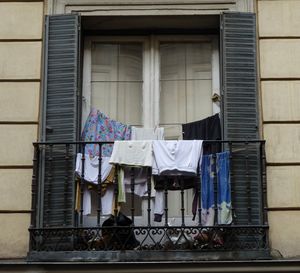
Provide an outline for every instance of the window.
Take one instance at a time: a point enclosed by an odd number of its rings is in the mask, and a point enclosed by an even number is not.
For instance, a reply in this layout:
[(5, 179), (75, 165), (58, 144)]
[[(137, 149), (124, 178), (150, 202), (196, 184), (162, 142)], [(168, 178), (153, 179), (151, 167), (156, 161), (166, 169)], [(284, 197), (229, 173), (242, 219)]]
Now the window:
[[(114, 119), (124, 123), (140, 127), (153, 128), (157, 126), (164, 127), (165, 131), (165, 139), (182, 139), (182, 133), (181, 124), (202, 119), (220, 111), (219, 104), (213, 102), (211, 98), (214, 93), (219, 93), (219, 58), (218, 37), (212, 36), (170, 35), (158, 36), (153, 35), (146, 37), (89, 37), (85, 38), (84, 54), (83, 79), (82, 123), (84, 123), (92, 107), (97, 109)], [(180, 192), (169, 192), (169, 216), (175, 219), (181, 215), (180, 208), (181, 204), (175, 200), (180, 200)], [(147, 201), (135, 196), (135, 215), (145, 217), (147, 210)], [(185, 204), (186, 214), (190, 220), (192, 214), (191, 201), (193, 197), (193, 190), (185, 190)], [(129, 201), (121, 208), (130, 216)], [(95, 215), (97, 208), (97, 195), (92, 195)], [(127, 200), (130, 200), (130, 194), (127, 194)], [(190, 221), (194, 226), (195, 222)], [(138, 221), (143, 222), (142, 218)]]
[[(82, 38), (85, 44), (83, 53), (80, 49), (81, 41), (79, 34), (80, 16), (76, 14), (46, 17), (43, 102), (41, 109), (41, 143), (36, 144), (34, 163), (31, 235), (31, 251), (33, 259), (47, 260), (55, 257), (49, 252), (62, 251), (70, 258), (89, 259), (89, 254), (83, 255), (77, 248), (78, 231), (99, 234), (99, 226), (94, 225), (86, 230), (82, 227), (78, 227), (74, 212), (75, 194), (74, 165), (80, 131), (80, 122), (84, 120), (92, 106), (99, 108), (115, 119), (138, 126), (151, 127), (157, 125), (166, 127), (167, 138), (176, 139), (180, 137), (178, 126), (182, 123), (203, 118), (209, 114), (221, 111), (223, 133), (232, 154), (232, 198), (234, 209), (235, 225), (225, 230), (229, 232), (228, 244), (218, 252), (224, 259), (232, 257), (228, 251), (234, 250), (237, 255), (242, 251), (248, 251), (249, 256), (239, 256), (240, 258), (259, 257), (268, 248), (267, 239), (267, 225), (264, 198), (263, 146), (257, 145), (258, 131), (256, 60), (255, 15), (246, 13), (225, 13), (220, 15), (220, 38), (209, 36), (179, 36), (175, 35), (136, 37), (100, 37)], [(202, 249), (198, 249), (193, 253), (181, 251), (182, 259), (197, 260)], [(211, 100), (211, 96), (220, 89), (221, 98), (220, 109)], [(109, 254), (93, 253), (94, 260), (109, 259)], [(233, 147), (231, 143), (240, 139), (248, 139), (243, 142), (244, 147)], [(133, 259), (151, 260), (147, 253)], [(136, 214), (143, 216), (143, 209)], [(203, 227), (195, 227), (198, 233)], [(80, 62), (84, 59), (83, 70)], [(143, 232), (144, 225), (138, 232)], [(137, 250), (136, 255), (142, 254)]]
[(130, 125), (149, 127), (162, 126), (166, 127), (166, 139), (177, 139), (181, 137), (180, 124), (201, 119), (220, 111), (218, 103), (213, 105), (211, 98), (214, 93), (219, 93), (219, 72), (218, 37), (190, 36), (176, 36), (172, 35), (158, 36), (152, 36), (146, 37), (94, 37), (86, 38), (84, 50), (83, 102), (82, 123), (86, 120), (91, 107), (99, 109), (112, 118)]

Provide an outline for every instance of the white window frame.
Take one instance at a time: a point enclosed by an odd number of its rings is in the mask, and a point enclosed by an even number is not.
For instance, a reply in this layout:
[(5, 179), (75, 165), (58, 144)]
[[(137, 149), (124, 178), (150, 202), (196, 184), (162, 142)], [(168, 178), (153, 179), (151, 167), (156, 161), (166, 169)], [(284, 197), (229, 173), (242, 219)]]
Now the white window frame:
[[(85, 38), (84, 45), (83, 74), (82, 116), (82, 127), (91, 109), (91, 77), (92, 71), (91, 60), (92, 44), (93, 42), (114, 43), (143, 43), (143, 110), (142, 123), (145, 128), (153, 128), (159, 125), (159, 114), (160, 86), (159, 82), (160, 76), (160, 67), (159, 46), (161, 42), (212, 42), (212, 96), (216, 94), (220, 95), (220, 83), (218, 37), (214, 35), (153, 35), (149, 36), (106, 36), (102, 37), (98, 36), (90, 36)], [(220, 112), (220, 106), (218, 102), (212, 102), (213, 114)]]
[[(143, 112), (142, 123), (145, 128), (153, 128), (159, 125), (159, 111), (160, 107), (159, 103), (160, 93), (160, 65), (159, 46), (161, 42), (212, 42), (212, 91), (212, 95), (216, 94), (220, 95), (220, 81), (218, 36), (186, 35), (152, 35), (150, 36), (104, 36), (106, 37), (93, 36), (87, 37), (84, 42), (83, 85), (82, 108), (82, 127), (89, 113), (91, 106), (91, 82), (92, 68), (91, 64), (92, 42), (114, 43), (143, 43)], [(135, 216), (135, 221), (140, 224), (146, 224), (146, 219), (148, 204), (147, 200), (142, 200), (142, 216)], [(212, 106), (213, 114), (220, 112), (220, 106), (218, 102), (212, 102)], [(151, 208), (153, 212), (154, 205), (153, 202), (151, 202)], [(154, 222), (151, 218), (152, 225), (160, 225)], [(192, 223), (191, 219), (188, 217), (187, 221)]]

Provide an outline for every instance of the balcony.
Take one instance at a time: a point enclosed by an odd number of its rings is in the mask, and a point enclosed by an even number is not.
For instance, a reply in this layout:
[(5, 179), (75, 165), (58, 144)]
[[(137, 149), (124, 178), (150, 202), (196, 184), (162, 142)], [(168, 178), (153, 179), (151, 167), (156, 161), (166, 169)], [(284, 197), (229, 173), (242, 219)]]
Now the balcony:
[[(34, 143), (34, 151), (32, 185), (32, 213), (30, 229), (30, 248), (27, 260), (34, 261), (85, 261), (110, 262), (178, 261), (264, 259), (269, 258), (268, 228), (266, 198), (266, 163), (264, 146), (266, 142), (259, 140), (235, 140), (233, 141), (204, 141), (202, 145), (221, 145), (223, 151), (229, 151), (230, 166), (231, 204), (232, 224), (217, 224), (218, 214), (218, 206), (214, 207), (214, 225), (204, 226), (201, 221), (202, 208), (198, 205), (195, 219), (191, 222), (191, 216), (186, 204), (191, 203), (182, 183), (179, 183), (176, 201), (179, 205), (176, 221), (174, 215), (170, 215), (170, 200), (173, 195), (167, 187), (163, 188), (164, 202), (164, 211), (161, 222), (153, 222), (153, 202), (154, 198), (151, 194), (151, 168), (147, 169), (148, 174), (147, 178), (148, 190), (142, 199), (144, 211), (142, 217), (136, 217), (135, 178), (134, 170), (130, 175), (130, 199), (127, 203), (128, 209), (126, 215), (119, 213), (117, 200), (118, 192), (118, 171), (113, 181), (115, 205), (111, 216), (103, 215), (102, 208), (103, 184), (99, 182), (93, 192), (96, 203), (93, 216), (89, 217), (84, 215), (83, 205), (84, 201), (85, 173), (75, 174), (75, 162), (78, 151), (84, 153), (87, 144), (99, 145), (100, 152), (102, 146), (113, 142), (73, 142), (66, 143), (52, 142)], [(201, 176), (198, 171), (194, 192), (198, 194), (198, 203), (201, 203)], [(217, 200), (218, 190), (217, 180), (215, 177), (213, 183), (214, 200)], [(85, 158), (83, 155), (81, 162), (84, 171)], [(101, 168), (99, 168), (98, 181), (101, 181)], [(75, 204), (77, 199), (81, 200), (77, 209)], [(100, 155), (99, 162), (100, 167), (102, 159)]]

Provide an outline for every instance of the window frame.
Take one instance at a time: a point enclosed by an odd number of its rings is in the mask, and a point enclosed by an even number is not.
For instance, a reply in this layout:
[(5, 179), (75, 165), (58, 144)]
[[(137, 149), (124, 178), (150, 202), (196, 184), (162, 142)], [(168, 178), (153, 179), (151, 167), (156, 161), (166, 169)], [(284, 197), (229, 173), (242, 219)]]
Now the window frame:
[[(176, 42), (180, 43), (189, 42), (210, 42), (212, 45), (212, 54), (211, 58), (212, 70), (212, 89), (211, 96), (215, 94), (220, 95), (220, 74), (219, 41), (217, 35), (152, 35), (148, 36), (88, 36), (84, 38), (83, 61), (83, 73), (82, 96), (82, 127), (91, 109), (91, 80), (92, 68), (91, 63), (92, 45), (94, 42), (107, 43), (142, 43), (143, 47), (143, 78), (142, 97), (143, 103), (142, 107), (143, 111), (142, 116), (142, 123), (144, 128), (153, 128), (159, 125), (160, 107), (159, 103), (160, 101), (160, 66), (159, 45), (163, 42)], [(212, 114), (220, 113), (220, 107), (219, 102), (212, 101)]]

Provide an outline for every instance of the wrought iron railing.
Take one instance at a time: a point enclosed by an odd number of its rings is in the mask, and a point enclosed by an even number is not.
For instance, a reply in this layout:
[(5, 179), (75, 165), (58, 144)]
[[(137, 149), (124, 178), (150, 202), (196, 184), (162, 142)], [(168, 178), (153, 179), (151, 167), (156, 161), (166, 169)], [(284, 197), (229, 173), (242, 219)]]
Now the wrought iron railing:
[[(102, 215), (102, 208), (101, 199), (103, 188), (102, 183), (98, 183), (95, 195), (97, 202), (93, 225), (86, 224), (83, 207), (85, 180), (84, 168), (86, 144), (97, 144), (101, 153), (101, 146), (113, 142), (50, 142), (44, 142), (34, 143), (34, 151), (32, 185), (32, 211), (30, 231), (30, 250), (29, 259), (47, 260), (47, 253), (59, 253), (63, 251), (72, 257), (75, 252), (80, 259), (91, 259), (90, 252), (99, 260), (107, 261), (116, 256), (111, 256), (116, 251), (123, 257), (115, 260), (151, 260), (180, 259), (187, 260), (216, 258), (233, 259), (258, 258), (263, 256), (268, 250), (268, 231), (266, 189), (266, 172), (265, 141), (257, 140), (241, 140), (223, 141), (204, 141), (204, 145), (219, 145), (223, 151), (230, 151), (231, 205), (233, 219), (230, 225), (201, 226), (201, 206), (198, 206), (196, 221), (187, 223), (185, 192), (184, 187), (180, 185), (179, 192), (180, 211), (176, 225), (169, 226), (171, 218), (168, 214), (168, 189), (164, 188), (165, 202), (163, 221), (157, 224), (152, 221), (153, 215), (152, 197), (149, 189), (144, 199), (147, 205), (145, 212), (145, 220), (142, 225), (136, 222), (134, 198), (131, 199), (129, 215), (124, 216), (123, 222), (118, 220), (122, 216), (118, 211), (117, 197), (118, 193), (117, 173), (114, 181), (115, 207), (110, 217)], [(82, 152), (82, 173), (77, 177), (74, 172), (76, 152)], [(199, 175), (197, 179), (198, 183), (195, 187), (201, 202), (201, 184)], [(134, 197), (134, 185), (135, 178), (132, 171), (131, 180), (131, 190), (130, 195)], [(76, 191), (80, 201), (79, 209), (75, 210)], [(101, 181), (101, 156), (99, 156), (99, 166), (98, 181)], [(151, 168), (148, 172), (148, 190), (151, 183)], [(49, 254), (52, 259), (63, 260), (62, 256), (53, 256)], [(174, 256), (170, 257), (170, 253), (176, 253), (180, 250), (181, 256)], [(214, 184), (214, 194), (217, 195), (217, 180)], [(251, 251), (252, 255), (248, 256), (240, 253)], [(217, 219), (218, 210), (216, 205), (215, 210), (215, 219)], [(134, 254), (127, 256), (132, 250)], [(94, 252), (101, 253), (98, 257)]]

